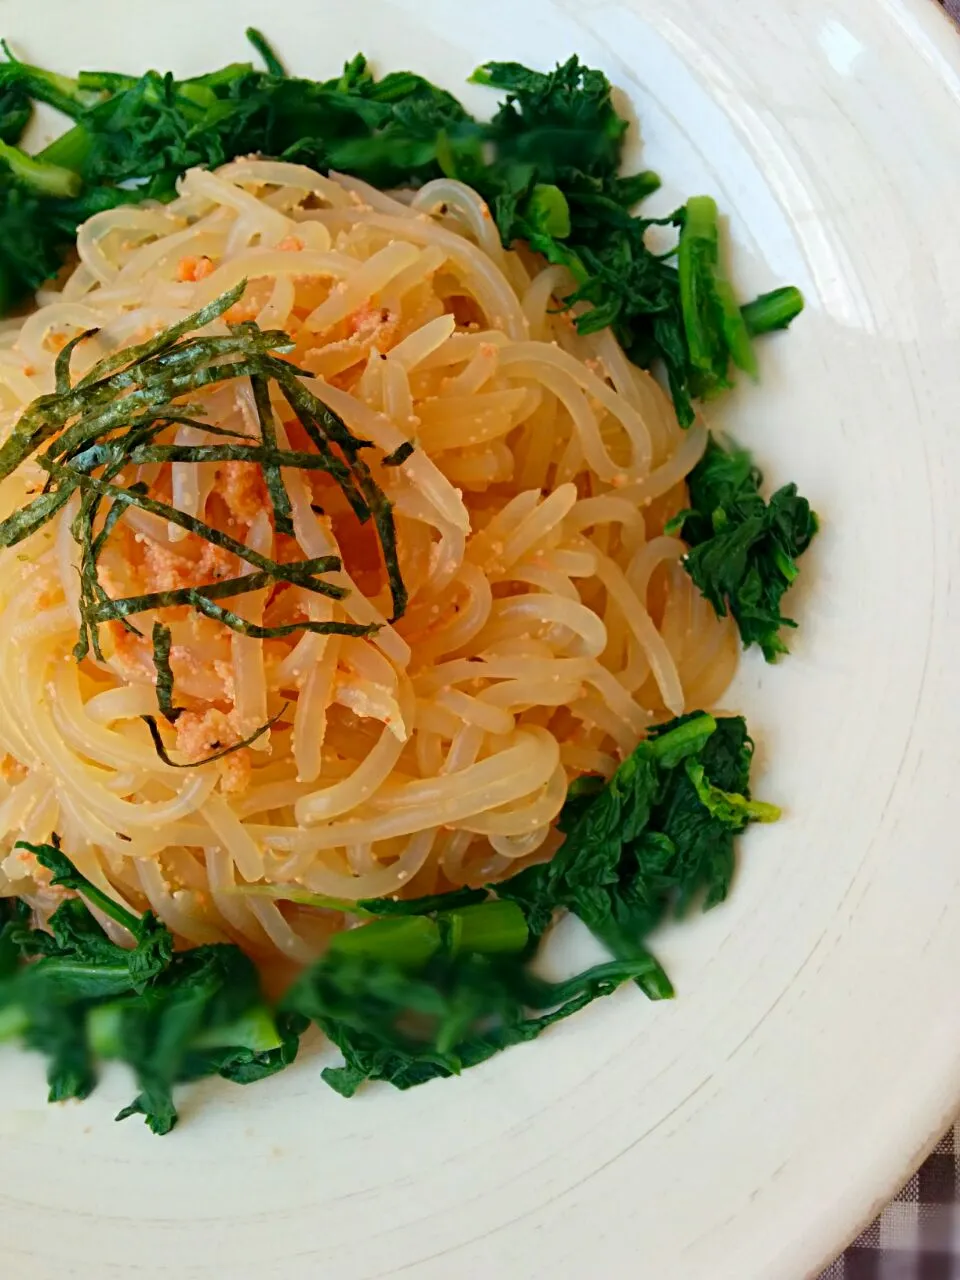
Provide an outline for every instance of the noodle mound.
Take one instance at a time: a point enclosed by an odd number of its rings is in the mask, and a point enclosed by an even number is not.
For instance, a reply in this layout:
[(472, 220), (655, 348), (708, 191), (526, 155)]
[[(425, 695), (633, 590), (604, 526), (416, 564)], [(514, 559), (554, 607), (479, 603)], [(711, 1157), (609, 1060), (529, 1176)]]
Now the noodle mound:
[[(609, 331), (581, 338), (557, 302), (568, 281), (524, 250), (504, 252), (487, 208), (472, 190), (445, 179), (394, 197), (292, 164), (242, 159), (216, 172), (190, 171), (172, 205), (125, 206), (94, 216), (78, 232), (79, 265), (60, 290), (41, 293), (38, 311), (0, 332), (1, 437), (29, 402), (54, 388), (55, 355), (72, 336), (97, 329), (72, 355), (78, 377), (105, 355), (179, 321), (246, 277), (248, 289), (227, 317), (289, 332), (312, 391), (374, 448), (366, 455), (393, 506), (408, 610), (392, 625), (389, 586), (378, 543), (324, 472), (285, 472), (296, 538), (276, 535), (261, 471), (251, 462), (145, 464), (135, 477), (167, 501), (276, 559), (340, 554), (347, 597), (335, 602), (286, 583), (238, 598), (233, 608), (249, 621), (275, 627), (307, 619), (383, 624), (369, 639), (309, 633), (263, 640), (236, 633), (184, 606), (156, 611), (172, 634), (171, 666), (182, 713), (170, 748), (180, 762), (196, 762), (278, 718), (249, 748), (188, 770), (161, 761), (140, 718), (158, 709), (149, 615), (137, 619), (139, 636), (111, 621), (102, 628), (103, 657), (72, 658), (79, 623), (75, 499), (40, 533), (0, 556), (0, 887), (47, 911), (56, 899), (34, 857), (13, 844), (59, 836), (81, 873), (132, 907), (150, 906), (173, 931), (192, 944), (231, 938), (255, 954), (310, 960), (341, 917), (235, 891), (246, 882), (291, 885), (342, 898), (425, 893), (502, 878), (559, 846), (554, 824), (571, 780), (586, 771), (609, 775), (654, 721), (717, 700), (736, 665), (736, 636), (699, 597), (679, 562), (685, 546), (661, 531), (686, 502), (684, 479), (706, 445), (701, 426), (682, 433), (658, 384), (630, 365)], [(99, 562), (100, 584), (111, 597), (197, 585), (238, 572), (233, 555), (141, 509), (126, 510)], [(246, 379), (199, 396), (211, 424), (256, 436), (253, 393)], [(46, 477), (30, 463), (0, 485), (0, 519), (28, 501)], [(275, 401), (282, 446), (311, 447), (286, 404)], [(170, 426), (164, 439), (189, 445), (208, 439), (194, 426)], [(399, 466), (381, 464), (408, 439), (415, 449)], [(223, 319), (203, 332), (227, 333)]]

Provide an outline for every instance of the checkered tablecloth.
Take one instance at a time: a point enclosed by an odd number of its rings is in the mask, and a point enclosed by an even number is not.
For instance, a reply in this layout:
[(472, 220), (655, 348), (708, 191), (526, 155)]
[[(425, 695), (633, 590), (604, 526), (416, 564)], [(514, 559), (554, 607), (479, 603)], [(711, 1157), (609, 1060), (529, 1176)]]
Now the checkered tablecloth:
[[(819, 1280), (960, 1280), (960, 1128), (959, 1124), (940, 1140), (934, 1152), (871, 1226), (822, 1274)], [(960, 0), (940, 0), (948, 14), (960, 25)]]
[(895, 1199), (872, 1225), (858, 1237), (848, 1250), (821, 1275), (820, 1280), (960, 1280), (960, 1129), (959, 1125), (945, 1136), (920, 1170), (912, 1176)]

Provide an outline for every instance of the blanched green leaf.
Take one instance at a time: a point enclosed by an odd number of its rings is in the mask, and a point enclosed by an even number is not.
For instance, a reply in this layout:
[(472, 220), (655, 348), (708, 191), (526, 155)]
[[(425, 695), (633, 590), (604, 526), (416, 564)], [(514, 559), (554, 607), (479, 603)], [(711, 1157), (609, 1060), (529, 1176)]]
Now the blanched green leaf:
[[(340, 76), (324, 82), (289, 76), (264, 36), (252, 27), (247, 34), (267, 69), (240, 62), (186, 81), (152, 71), (138, 77), (108, 72), (82, 73), (72, 80), (14, 60), (0, 66), (0, 140), (11, 146), (19, 140), (22, 114), (32, 98), (53, 103), (77, 122), (34, 160), (15, 149), (4, 154), (18, 177), (0, 192), (0, 305), (42, 282), (61, 261), (79, 221), (100, 209), (137, 199), (171, 200), (180, 173), (195, 165), (213, 168), (240, 154), (260, 153), (351, 173), (379, 187), (418, 186), (444, 174), (474, 186), (489, 204), (505, 245), (522, 238), (551, 262), (567, 267), (576, 285), (569, 301), (586, 304), (577, 320), (583, 333), (611, 325), (632, 359), (644, 366), (662, 364), (682, 424), (694, 421), (693, 399), (728, 385), (730, 363), (754, 371), (751, 335), (788, 325), (803, 305), (798, 291), (778, 291), (741, 310), (720, 269), (713, 201), (696, 198), (665, 220), (635, 216), (635, 206), (660, 186), (656, 173), (620, 174), (627, 122), (617, 111), (606, 75), (572, 58), (545, 73), (511, 62), (488, 62), (471, 79), (507, 94), (488, 124), (475, 121), (452, 95), (412, 72), (400, 71), (376, 79), (362, 54), (349, 61)], [(648, 247), (647, 232), (666, 223), (679, 229), (679, 262)], [(274, 472), (269, 489), (280, 523), (286, 518)], [(8, 135), (3, 133), (3, 92), (10, 101)], [(16, 243), (5, 277), (3, 246)]]
[(699, 712), (655, 728), (605, 785), (587, 782), (573, 788), (559, 822), (567, 840), (549, 863), (530, 867), (495, 888), (497, 893), (520, 904), (534, 934), (546, 931), (558, 909), (570, 910), (620, 959), (648, 957), (650, 965), (636, 980), (652, 999), (672, 996), (670, 981), (645, 949), (649, 934), (670, 910), (684, 911), (695, 899), (710, 907), (725, 897), (733, 870), (733, 836), (750, 821), (774, 821), (776, 809), (749, 800), (749, 771), (752, 748), (742, 718), (716, 718)]
[(735, 447), (726, 448), (711, 438), (705, 453), (688, 479), (691, 506), (668, 525), (669, 532), (680, 532), (691, 548), (683, 563), (692, 580), (721, 617), (730, 612), (737, 623), (744, 645), (758, 644), (769, 662), (788, 650), (780, 635), (782, 628), (797, 626), (795, 622), (781, 613), (782, 598), (799, 573), (797, 561), (810, 544), (819, 527), (817, 518), (794, 484), (781, 487), (767, 503), (761, 495), (762, 476), (747, 452)]
[(6, 82), (0, 77), (0, 140), (11, 145), (18, 144), (31, 118), (33, 111), (32, 103), (29, 95), (23, 87), (16, 83)]
[(742, 795), (725, 791), (708, 781), (702, 764), (689, 761), (686, 767), (687, 774), (696, 791), (698, 798), (711, 815), (733, 830), (741, 830), (750, 822), (774, 822), (779, 820), (781, 812), (778, 807), (764, 802), (752, 801)]
[[(168, 1133), (177, 1120), (173, 1092), (179, 1082), (217, 1073), (242, 1083), (274, 1073), (293, 1060), (305, 1021), (294, 1014), (277, 1020), (264, 1001), (255, 965), (237, 946), (217, 944), (174, 953), (172, 934), (149, 912), (137, 917), (81, 875), (57, 845), (24, 845), (53, 875), (53, 884), (83, 895), (65, 899), (49, 919), (49, 931), (30, 928), (26, 910), (18, 904), (7, 908), (0, 936), (0, 1028), (47, 1056), (51, 1100), (86, 1096), (96, 1084), (95, 1058), (118, 1059), (133, 1068), (141, 1092), (121, 1116), (142, 1114), (155, 1133)], [(91, 903), (129, 931), (133, 945), (127, 948), (112, 942), (86, 905)]]
[(534, 977), (522, 962), (472, 954), (454, 957), (442, 955), (415, 974), (393, 963), (332, 953), (305, 972), (285, 998), (284, 1005), (314, 1021), (343, 1054), (345, 1066), (323, 1070), (324, 1081), (348, 1098), (365, 1082), (383, 1080), (403, 1090), (478, 1064), (513, 1044), (524, 1042), (640, 973), (647, 963), (643, 959), (598, 966), (562, 983), (550, 984)]
[[(174, 953), (169, 933), (149, 914), (135, 917), (86, 880), (56, 846), (31, 846), (58, 883), (83, 895), (128, 928), (137, 945), (120, 948), (108, 938), (80, 898), (66, 900), (50, 920), (50, 932), (31, 929), (22, 906), (6, 906), (0, 931), (0, 1038), (18, 1036), (47, 1055), (51, 1098), (86, 1095), (95, 1085), (94, 1058), (116, 1058), (134, 1069), (139, 1093), (117, 1118), (141, 1115), (154, 1133), (168, 1133), (178, 1120), (174, 1096), (177, 1084), (217, 1073), (235, 1083), (249, 1083), (281, 1070), (295, 1058), (301, 1034), (312, 1020), (341, 1051), (345, 1064), (324, 1070), (324, 1081), (347, 1097), (367, 1081), (384, 1080), (401, 1089), (456, 1074), (530, 1038), (631, 979), (653, 999), (673, 995), (668, 977), (646, 947), (647, 935), (668, 912), (684, 910), (697, 899), (710, 906), (724, 898), (734, 869), (734, 838), (749, 821), (770, 821), (777, 811), (749, 798), (752, 745), (742, 720), (695, 713), (655, 728), (609, 781), (585, 778), (573, 786), (561, 820), (567, 839), (551, 864), (529, 868), (491, 891), (466, 889), (407, 901), (374, 899), (352, 902), (269, 884), (245, 889), (372, 920), (334, 936), (327, 953), (302, 973), (274, 1011), (264, 1002), (254, 964), (233, 945), (214, 944)], [(578, 914), (617, 958), (557, 984), (544, 982), (527, 963), (558, 909)]]

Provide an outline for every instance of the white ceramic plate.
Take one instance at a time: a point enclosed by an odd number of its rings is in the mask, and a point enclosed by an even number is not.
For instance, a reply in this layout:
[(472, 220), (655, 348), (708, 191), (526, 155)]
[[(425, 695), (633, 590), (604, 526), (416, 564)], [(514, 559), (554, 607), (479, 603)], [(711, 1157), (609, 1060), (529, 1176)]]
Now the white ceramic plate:
[(463, 1077), (401, 1095), (380, 1087), (347, 1104), (320, 1084), (316, 1054), (251, 1091), (213, 1084), (185, 1097), (181, 1128), (161, 1142), (136, 1123), (110, 1123), (130, 1084), (114, 1077), (84, 1106), (46, 1107), (39, 1062), (11, 1052), (0, 1059), (0, 1212), (5, 1276), (20, 1278), (245, 1277), (651, 1276), (661, 1280), (797, 1280), (816, 1272), (906, 1175), (960, 1104), (960, 863), (956, 820), (960, 747), (958, 532), (960, 309), (960, 37), (930, 0), (488, 0), (482, 5), (439, 0), (290, 0), (273, 14), (257, 0), (32, 0), (0, 0), (0, 26), (24, 53), (56, 68), (169, 66), (189, 74), (244, 56), (243, 27), (257, 20), (297, 70), (324, 76), (360, 47), (386, 68), (413, 67), (457, 90), (476, 63), (495, 56), (546, 66), (574, 51), (603, 68), (633, 101), (643, 125), (647, 162), (665, 174), (671, 196), (709, 189), (729, 212), (741, 284), (753, 288), (794, 281), (805, 290), (810, 308), (791, 336), (764, 345), (764, 384), (728, 401), (718, 419), (754, 448), (774, 480), (796, 479), (822, 513), (824, 532), (806, 564), (793, 657), (774, 670), (748, 659), (730, 703), (746, 711), (759, 741), (759, 791), (786, 806), (787, 820), (744, 841), (742, 874), (728, 906), (665, 935), (660, 948), (681, 994), (673, 1005), (650, 1006), (633, 990), (599, 1004), (548, 1036)]

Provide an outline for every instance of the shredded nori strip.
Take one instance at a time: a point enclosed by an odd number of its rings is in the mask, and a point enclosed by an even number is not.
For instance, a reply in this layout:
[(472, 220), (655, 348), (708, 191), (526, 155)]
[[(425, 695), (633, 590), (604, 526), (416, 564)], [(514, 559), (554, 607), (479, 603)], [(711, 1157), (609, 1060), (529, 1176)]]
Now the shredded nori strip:
[(356, 483), (351, 469), (343, 458), (336, 455), (331, 448), (327, 437), (311, 403), (313, 398), (294, 377), (290, 382), (279, 380), (285, 398), (297, 417), (320, 456), (329, 462), (329, 472), (339, 484), (358, 519), (364, 523), (370, 518), (371, 512)]
[(157, 621), (154, 625), (152, 634), (153, 652), (153, 659), (156, 671), (156, 691), (159, 710), (168, 722), (173, 725), (184, 709), (173, 705), (173, 686), (174, 680), (170, 662), (172, 640), (170, 628)]
[(67, 394), (71, 389), (69, 370), (71, 358), (74, 350), (81, 342), (95, 335), (99, 330), (94, 328), (79, 333), (66, 343), (58, 355), (55, 362), (55, 383), (57, 394)]
[[(279, 356), (295, 347), (286, 332), (261, 330), (251, 322), (231, 325), (229, 335), (205, 336), (196, 332), (225, 314), (243, 295), (245, 280), (203, 308), (145, 342), (104, 357), (71, 387), (70, 360), (76, 345), (96, 330), (76, 335), (62, 350), (56, 362), (56, 393), (41, 396), (28, 407), (0, 449), (0, 480), (31, 457), (48, 472), (43, 492), (0, 522), (0, 546), (13, 546), (51, 521), (75, 493), (81, 499), (70, 530), (80, 550), (80, 632), (74, 654), (79, 662), (92, 650), (102, 660), (98, 628), (111, 621), (140, 636), (130, 617), (164, 608), (189, 607), (239, 633), (258, 638), (285, 637), (302, 631), (364, 637), (378, 630), (376, 624), (305, 620), (271, 627), (252, 623), (218, 601), (287, 583), (338, 601), (348, 589), (322, 577), (343, 569), (338, 556), (284, 562), (262, 554), (202, 519), (151, 496), (144, 482), (124, 483), (123, 470), (153, 464), (245, 461), (261, 468), (277, 533), (293, 536), (292, 506), (281, 469), (326, 472), (338, 484), (359, 521), (375, 523), (396, 618), (404, 612), (408, 598), (400, 573), (392, 506), (360, 454), (373, 443), (354, 435), (344, 421), (302, 383), (308, 374)], [(250, 572), (184, 588), (112, 599), (102, 586), (96, 566), (124, 513), (133, 506), (213, 544), (252, 568)], [(204, 406), (186, 401), (198, 391), (249, 377), (260, 426), (260, 440), (203, 421)], [(172, 723), (180, 709), (174, 707), (169, 627), (155, 620), (152, 635), (159, 711)], [(270, 392), (273, 383), (308, 435), (314, 450), (283, 448)], [(188, 425), (221, 439), (208, 444), (164, 444), (162, 434), (175, 425)], [(413, 449), (408, 442), (383, 461), (398, 466)]]
[[(125, 505), (138, 507), (191, 532), (263, 570), (270, 571), (277, 580), (292, 583), (335, 599), (343, 599), (348, 593), (346, 589), (329, 583), (320, 582), (313, 577), (315, 560), (284, 562), (274, 561), (212, 526), (172, 506), (135, 491), (134, 486), (123, 488), (87, 475), (76, 475), (77, 483), (82, 490), (91, 490), (102, 496), (110, 497)], [(337, 561), (336, 568), (340, 567), (339, 560), (334, 556), (321, 562)]]
[[(341, 448), (359, 495), (359, 502), (351, 504), (361, 521), (372, 515), (380, 542), (393, 604), (393, 622), (402, 616), (406, 609), (408, 597), (399, 567), (395, 525), (390, 502), (373, 479), (370, 469), (358, 455), (361, 449), (369, 447), (371, 442), (359, 440), (352, 436), (342, 419), (301, 384), (282, 361), (271, 360), (276, 378), (286, 398), (318, 449), (322, 451), (324, 435)], [(349, 500), (350, 494), (346, 487), (341, 484)]]
[(415, 450), (414, 445), (409, 441), (404, 441), (396, 450), (382, 458), (382, 465), (389, 467), (399, 467), (412, 455)]
[[(45, 394), (32, 403), (18, 420), (8, 438), (0, 448), (0, 479), (5, 478), (40, 445), (60, 432), (69, 418), (81, 413), (91, 406), (91, 398), (97, 404), (107, 401), (130, 384), (130, 380), (124, 381), (123, 371), (135, 368), (137, 363), (169, 348), (187, 333), (205, 326), (227, 311), (243, 295), (247, 280), (242, 281), (200, 310), (141, 344), (118, 351), (100, 361), (66, 394)], [(128, 404), (121, 407), (120, 419), (129, 412), (136, 405)]]
[(147, 725), (158, 756), (169, 767), (181, 769), (201, 767), (224, 758), (256, 742), (278, 722), (287, 710), (289, 704), (285, 703), (275, 715), (247, 737), (228, 747), (216, 751), (212, 754), (197, 761), (182, 763), (174, 762), (167, 752), (155, 717), (145, 714), (140, 717)]
[(336, 634), (351, 637), (363, 637), (375, 633), (379, 628), (377, 624), (361, 624), (330, 621), (318, 621), (306, 620), (271, 627), (252, 623), (236, 614), (216, 604), (205, 595), (199, 593), (193, 607), (206, 616), (217, 621), (246, 636), (259, 639), (279, 638), (305, 631), (323, 635)]
[[(83, 494), (78, 512), (71, 526), (71, 533), (81, 549), (80, 579), (81, 589), (79, 606), (81, 618), (80, 637), (73, 653), (78, 663), (85, 657), (91, 645), (95, 656), (100, 661), (104, 660), (97, 627), (90, 622), (90, 612), (96, 605), (109, 599), (99, 580), (97, 572), (97, 558), (124, 510), (123, 503), (114, 503), (110, 506), (99, 534), (94, 535), (94, 525), (102, 500), (96, 492), (89, 490)], [(108, 481), (118, 474), (123, 464), (121, 460), (115, 460), (103, 472)], [(140, 482), (130, 485), (129, 492), (136, 495), (144, 493), (146, 486)], [(123, 626), (135, 634), (141, 634), (133, 624), (124, 619)]]
[(0, 523), (0, 547), (10, 547), (24, 540), (53, 518), (69, 499), (75, 486), (67, 486), (44, 493), (13, 513)]
[(121, 619), (137, 614), (163, 608), (186, 606), (197, 607), (197, 600), (201, 595), (209, 599), (227, 598), (263, 589), (275, 583), (275, 575), (269, 570), (182, 588), (177, 588), (127, 597), (114, 597), (92, 610), (91, 621), (98, 623)]
[(91, 383), (100, 381), (118, 370), (135, 364), (171, 347), (187, 334), (201, 329), (221, 316), (239, 301), (245, 291), (247, 283), (245, 278), (200, 309), (142, 343), (119, 350), (97, 363), (77, 385), (78, 390)]
[[(276, 532), (294, 536), (291, 503), (282, 478), (279, 463), (265, 460), (262, 465), (264, 479), (274, 512), (274, 521)], [(256, 375), (250, 380), (260, 425), (261, 435), (266, 452), (277, 450), (277, 433), (273, 410), (270, 401), (269, 386), (265, 378)]]

